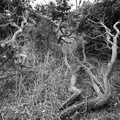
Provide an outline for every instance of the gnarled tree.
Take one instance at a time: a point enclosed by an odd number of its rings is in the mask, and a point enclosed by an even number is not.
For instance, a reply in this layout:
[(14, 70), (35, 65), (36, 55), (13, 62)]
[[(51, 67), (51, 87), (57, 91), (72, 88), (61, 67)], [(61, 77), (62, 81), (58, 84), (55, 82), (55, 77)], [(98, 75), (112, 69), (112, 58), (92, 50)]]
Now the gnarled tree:
[[(81, 108), (84, 108), (85, 110), (84, 112), (88, 111), (92, 109), (96, 109), (104, 105), (111, 99), (112, 93), (112, 85), (110, 79), (112, 71), (114, 67), (115, 61), (116, 63), (118, 52), (119, 46), (119, 41), (120, 29), (119, 31), (120, 19), (118, 15), (118, 18), (114, 18), (114, 20), (112, 24), (109, 23), (108, 20), (110, 16), (114, 16), (116, 13), (117, 15), (116, 10), (113, 6), (115, 6), (119, 1), (114, 0), (112, 1), (105, 1), (99, 2), (93, 5), (90, 5), (89, 10), (95, 10), (95, 12), (87, 12), (87, 15), (83, 13), (83, 16), (80, 23), (78, 29), (78, 31), (82, 37), (84, 32), (84, 39), (82, 40), (86, 39), (87, 43), (82, 45), (82, 50), (83, 58), (82, 62), (78, 57), (77, 60), (78, 62), (80, 67), (82, 67), (89, 76), (90, 78), (91, 85), (95, 93), (94, 97), (89, 97), (88, 96), (87, 101), (83, 100), (79, 103), (72, 105), (74, 100), (81, 96), (81, 95), (83, 91), (75, 87), (76, 80), (77, 78), (73, 75), (71, 79), (71, 88), (75, 91), (75, 95), (74, 95), (63, 104), (60, 110), (62, 110), (61, 115), (60, 113), (61, 118), (63, 118), (70, 117), (74, 112), (78, 111), (82, 113)], [(105, 59), (101, 57), (100, 61), (102, 61), (101, 66), (97, 67), (91, 64), (90, 64), (88, 59), (93, 56), (93, 55), (89, 53), (93, 53), (95, 58), (97, 58), (97, 54), (101, 56), (103, 55), (101, 54), (106, 48), (107, 50), (105, 54), (109, 54), (109, 57), (105, 57), (107, 58)], [(113, 15), (112, 13), (108, 13), (108, 9), (106, 8), (112, 9)], [(104, 10), (104, 14), (103, 15), (99, 9), (103, 9)], [(103, 45), (99, 48), (98, 44), (100, 44), (100, 42), (105, 45)], [(91, 50), (90, 52), (86, 51)], [(111, 5), (112, 7), (108, 6)], [(82, 23), (84, 23), (86, 24), (82, 24)], [(97, 51), (96, 52), (96, 53), (93, 52)], [(87, 106), (87, 108), (84, 107)], [(97, 74), (95, 73), (98, 72)]]

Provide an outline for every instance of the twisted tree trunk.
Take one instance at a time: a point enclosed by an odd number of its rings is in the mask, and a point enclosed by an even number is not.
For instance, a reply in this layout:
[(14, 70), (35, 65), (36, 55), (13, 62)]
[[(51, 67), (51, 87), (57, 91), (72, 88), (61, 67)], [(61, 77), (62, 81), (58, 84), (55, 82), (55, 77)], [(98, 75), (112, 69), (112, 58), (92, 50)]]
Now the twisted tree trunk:
[[(104, 93), (102, 92), (101, 91), (99, 87), (96, 83), (97, 82), (98, 84), (100, 83), (96, 81), (97, 80), (93, 80), (93, 87), (95, 90), (97, 94), (97, 97), (91, 98), (88, 99), (86, 103), (86, 101), (83, 101), (79, 103), (73, 105), (67, 108), (60, 113), (60, 118), (62, 119), (66, 119), (69, 115), (69, 117), (75, 113), (77, 111), (81, 112), (80, 113), (84, 112), (88, 111), (92, 109), (96, 109), (106, 104), (111, 96), (111, 85), (109, 79), (111, 72), (117, 57), (117, 40), (120, 34), (120, 32), (118, 28), (117, 29), (117, 25), (120, 23), (120, 21), (116, 22), (113, 26), (113, 27), (116, 32), (116, 34), (115, 35), (111, 34), (110, 29), (103, 24), (105, 23), (100, 23), (105, 29), (106, 30), (106, 34), (109, 35), (109, 39), (111, 36), (113, 41), (110, 41), (107, 37), (107, 40), (106, 41), (110, 43), (112, 46), (111, 48), (112, 52), (111, 59), (108, 63), (107, 66), (105, 74), (104, 72), (103, 83), (103, 88), (102, 86)], [(90, 74), (91, 72), (88, 68), (87, 71), (89, 74), (92, 80), (93, 79), (97, 79), (92, 75), (94, 74)], [(70, 102), (76, 99), (74, 98), (73, 98), (68, 101), (68, 104), (73, 102)], [(87, 106), (86, 108), (85, 110), (85, 106)], [(77, 97), (79, 96), (78, 94)], [(75, 95), (74, 97), (76, 97)], [(84, 111), (83, 110), (84, 108)]]

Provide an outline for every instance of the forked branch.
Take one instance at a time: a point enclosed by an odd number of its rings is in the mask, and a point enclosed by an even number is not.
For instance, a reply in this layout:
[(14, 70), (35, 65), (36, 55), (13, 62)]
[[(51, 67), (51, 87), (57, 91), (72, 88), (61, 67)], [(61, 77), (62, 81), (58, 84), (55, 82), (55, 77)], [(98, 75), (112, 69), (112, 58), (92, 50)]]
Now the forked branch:
[(21, 22), (21, 26), (19, 26), (15, 23), (10, 23), (6, 25), (10, 25), (9, 24), (12, 26), (18, 29), (13, 35), (11, 39), (6, 41), (2, 41), (1, 44), (1, 46), (5, 46), (5, 44), (14, 44), (12, 43), (16, 42), (16, 38), (18, 34), (20, 34), (23, 30), (24, 26), (27, 22), (27, 19), (24, 15), (23, 17), (23, 21)]

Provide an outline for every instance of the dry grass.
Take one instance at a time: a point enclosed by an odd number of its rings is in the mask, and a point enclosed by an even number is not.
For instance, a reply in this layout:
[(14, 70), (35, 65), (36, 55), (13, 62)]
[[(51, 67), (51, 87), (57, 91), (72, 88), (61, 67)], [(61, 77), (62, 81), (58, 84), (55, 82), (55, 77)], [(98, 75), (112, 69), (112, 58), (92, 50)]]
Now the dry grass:
[[(15, 64), (8, 63), (1, 68), (0, 75), (1, 75), (0, 82), (0, 99), (1, 103), (0, 107), (1, 115), (5, 120), (60, 120), (59, 115), (59, 110), (63, 104), (65, 104), (74, 96), (74, 92), (78, 86), (78, 92), (83, 90), (82, 95), (86, 101), (87, 104), (87, 98), (92, 96), (93, 98), (103, 92), (99, 89), (101, 87), (104, 91), (104, 82), (103, 80), (105, 75), (106, 69), (106, 62), (105, 64), (95, 59), (95, 58), (91, 59), (87, 59), (85, 54), (85, 50), (82, 50), (80, 58), (83, 58), (83, 61), (79, 61), (79, 59), (74, 55), (74, 51), (77, 47), (77, 41), (73, 41), (70, 45), (65, 43), (63, 46), (57, 46), (52, 50), (44, 51), (48, 48), (46, 48), (42, 51), (46, 52), (44, 54), (34, 46), (33, 42), (30, 41), (20, 48), (20, 50), (16, 55), (18, 61), (15, 61)], [(113, 102), (108, 109), (105, 109), (89, 112), (86, 111), (84, 114), (76, 113), (72, 115), (71, 119), (74, 120), (104, 120), (110, 119), (116, 117), (115, 119), (117, 120), (117, 117), (120, 117), (118, 113), (119, 111), (119, 100), (115, 98), (115, 95), (118, 95), (115, 88), (114, 79), (116, 79), (117, 84), (119, 77), (119, 70), (117, 75), (113, 74), (110, 82), (112, 83)], [(91, 78), (96, 80), (96, 81), (100, 86), (98, 88), (97, 84), (92, 84)], [(75, 80), (70, 78), (74, 78), (73, 75), (76, 75), (79, 79)], [(68, 89), (72, 86), (75, 90), (71, 91)], [(86, 110), (87, 107), (85, 103), (84, 109)], [(117, 108), (117, 112), (113, 113)], [(82, 71), (83, 70), (79, 68), (87, 69)], [(79, 38), (83, 40), (83, 37)], [(93, 86), (94, 90), (92, 88)]]
[[(15, 119), (15, 117), (20, 116), (19, 120), (23, 118), (21, 117), (26, 114), (29, 115), (25, 117), (27, 117), (36, 120), (38, 116), (40, 120), (41, 119), (51, 120), (58, 119), (57, 113), (58, 109), (63, 101), (65, 101), (71, 94), (68, 90), (69, 79), (71, 75), (70, 74), (62, 59), (60, 60), (57, 59), (52, 56), (50, 51), (49, 50), (47, 54), (45, 57), (44, 62), (37, 62), (38, 60), (34, 57), (36, 56), (27, 57), (29, 58), (25, 61), (30, 68), (20, 68), (20, 66), (16, 72), (13, 68), (12, 72), (10, 71), (4, 72), (3, 81), (5, 81), (5, 83), (1, 83), (0, 86), (4, 86), (1, 90), (1, 96), (3, 93), (3, 97), (2, 95), (1, 98), (5, 104), (1, 107), (2, 115), (7, 117), (4, 119), (8, 120), (7, 116), (10, 119)], [(5, 110), (6, 112), (8, 108), (9, 109), (13, 111), (13, 113), (8, 112), (8, 114), (5, 114)], [(4, 90), (5, 85), (9, 85), (8, 84), (12, 84), (14, 85), (10, 86), (10, 85)], [(9, 72), (12, 77), (10, 81), (9, 75), (8, 77)], [(14, 92), (12, 94), (11, 92), (12, 88)], [(11, 74), (13, 71), (14, 76)], [(11, 83), (7, 83), (8, 80)], [(33, 64), (29, 64), (28, 61), (31, 63)], [(17, 83), (15, 84), (12, 82)], [(30, 58), (31, 60), (28, 59)], [(7, 76), (7, 81), (6, 79)], [(4, 95), (7, 94), (6, 96)]]
[[(28, 67), (24, 68), (18, 67), (17, 71), (13, 69), (9, 69), (5, 72), (1, 71), (3, 78), (1, 76), (1, 92), (0, 90), (1, 98), (1, 111), (2, 115), (5, 120), (15, 120), (18, 118), (19, 120), (23, 120), (25, 118), (28, 120), (36, 120), (40, 119), (45, 120), (60, 120), (58, 112), (59, 109), (64, 102), (71, 97), (73, 93), (69, 91), (70, 83), (70, 79), (72, 75), (70, 68), (68, 65), (72, 66), (73, 71), (75, 66), (78, 64), (75, 60), (76, 59), (71, 59), (69, 58), (67, 62), (63, 59), (65, 58), (59, 59), (55, 58), (52, 54), (51, 51), (48, 51), (43, 62), (39, 62), (38, 58), (33, 54), (29, 52), (29, 53), (31, 57), (26, 58), (26, 62)], [(102, 111), (98, 113), (97, 112), (89, 113), (86, 114), (81, 117), (81, 115), (74, 114), (72, 118), (74, 120), (79, 119), (77, 118), (88, 120), (86, 119), (97, 120), (107, 120), (108, 117), (105, 117), (102, 113), (105, 111)], [(104, 74), (105, 67), (98, 67), (102, 65), (98, 65), (98, 66), (97, 73), (95, 74), (97, 78), (101, 79), (103, 72)], [(106, 116), (110, 114), (109, 111), (106, 115)], [(90, 64), (94, 64), (94, 62)]]

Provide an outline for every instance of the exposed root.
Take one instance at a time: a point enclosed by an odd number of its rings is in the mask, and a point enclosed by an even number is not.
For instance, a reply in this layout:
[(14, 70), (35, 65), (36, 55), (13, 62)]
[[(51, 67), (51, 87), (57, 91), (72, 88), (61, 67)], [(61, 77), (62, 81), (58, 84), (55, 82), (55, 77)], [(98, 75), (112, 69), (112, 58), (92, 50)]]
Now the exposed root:
[(104, 105), (106, 105), (107, 104), (109, 99), (110, 99), (110, 96), (102, 96), (100, 97), (92, 98), (87, 101), (87, 104), (85, 101), (75, 104), (70, 107), (69, 107), (61, 112), (60, 114), (60, 118), (62, 118), (66, 119), (67, 116), (71, 117), (69, 116), (72, 116), (77, 110), (80, 114), (84, 114), (86, 112), (90, 112), (92, 110), (96, 110), (103, 106), (104, 109)]

